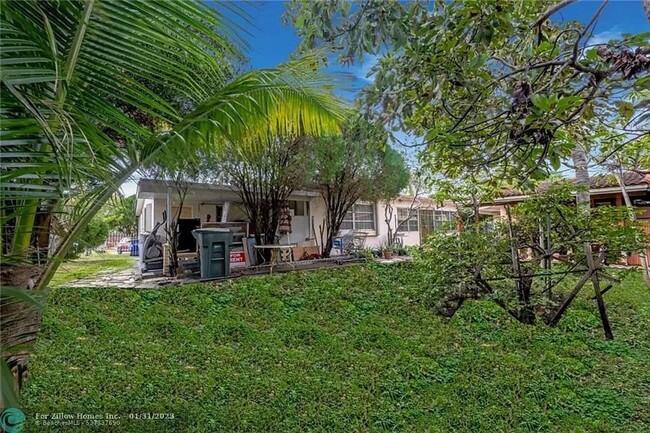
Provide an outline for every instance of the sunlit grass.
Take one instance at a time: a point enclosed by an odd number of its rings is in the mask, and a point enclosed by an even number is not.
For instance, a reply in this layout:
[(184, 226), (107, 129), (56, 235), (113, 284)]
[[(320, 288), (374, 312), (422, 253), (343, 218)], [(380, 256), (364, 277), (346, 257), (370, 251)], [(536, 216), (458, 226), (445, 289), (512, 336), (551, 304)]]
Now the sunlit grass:
[(76, 280), (94, 277), (103, 272), (117, 272), (131, 268), (135, 266), (136, 258), (128, 255), (130, 254), (117, 254), (108, 252), (103, 254), (93, 253), (87, 256), (82, 256), (77, 259), (62, 263), (50, 283), (50, 287), (54, 287), (61, 286)]

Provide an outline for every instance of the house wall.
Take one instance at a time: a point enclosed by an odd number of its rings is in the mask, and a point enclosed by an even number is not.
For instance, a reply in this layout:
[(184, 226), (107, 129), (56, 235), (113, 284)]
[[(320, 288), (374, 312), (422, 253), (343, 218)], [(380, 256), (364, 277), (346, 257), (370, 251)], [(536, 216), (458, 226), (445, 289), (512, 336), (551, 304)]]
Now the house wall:
[[(223, 205), (226, 200), (230, 202), (226, 221), (247, 221), (248, 218), (242, 205), (233, 200), (233, 193), (205, 189), (189, 191), (184, 203), (185, 215), (192, 218), (199, 218), (203, 224), (210, 213), (212, 222), (217, 221), (216, 205)], [(298, 195), (290, 199), (309, 202), (305, 216), (293, 215), (293, 232), (287, 237), (281, 238), (280, 243), (294, 243), (300, 246), (321, 245), (320, 227), (324, 227), (326, 216), (326, 205), (321, 196)], [(142, 210), (138, 220), (139, 233), (150, 232), (157, 222), (162, 222), (164, 213), (167, 209), (167, 198), (159, 191), (154, 199), (142, 199)], [(386, 206), (384, 202), (376, 202), (372, 204), (374, 212), (375, 230), (362, 230), (368, 233), (365, 246), (370, 247), (378, 247), (387, 242), (388, 234), (388, 226), (385, 220), (385, 212)], [(411, 205), (411, 199), (398, 199), (391, 203), (394, 209), (390, 225), (395, 233), (397, 222), (398, 207), (407, 208)], [(420, 231), (406, 231), (399, 234), (405, 246), (415, 246), (420, 244)], [(171, 206), (172, 212), (178, 205), (178, 197), (173, 193)], [(165, 241), (165, 224), (158, 231), (158, 235)], [(424, 199), (426, 209), (436, 209), (429, 200)], [(443, 207), (439, 209), (455, 211), (453, 207)]]
[(149, 232), (152, 228), (155, 223), (153, 217), (155, 212), (153, 199), (144, 199), (143, 204), (142, 210), (139, 216), (137, 221), (138, 233)]
[[(192, 218), (199, 218), (202, 223), (207, 221), (207, 214), (211, 215), (211, 222), (215, 222), (217, 217), (216, 212), (216, 208), (217, 204), (223, 204), (223, 201), (216, 200), (210, 200), (207, 198), (196, 198), (191, 196), (185, 199), (183, 206), (184, 209), (190, 209), (189, 216)], [(166, 199), (160, 199), (150, 199), (145, 201), (145, 207), (147, 201), (153, 202), (153, 225), (157, 222), (163, 221), (163, 213), (167, 208), (167, 203)], [(231, 202), (228, 211), (228, 221), (246, 221), (247, 217), (241, 205), (236, 203)], [(171, 207), (173, 209), (177, 208), (179, 203), (177, 199), (173, 199)], [(164, 226), (157, 232), (165, 240)], [(144, 209), (141, 215), (141, 221), (143, 221)], [(144, 225), (139, 226), (144, 228)]]
[[(364, 245), (371, 248), (378, 247), (387, 242), (388, 236), (388, 225), (386, 221), (385, 211), (386, 205), (384, 201), (374, 203), (373, 208), (375, 212), (375, 230), (362, 230), (368, 234)], [(320, 197), (312, 198), (311, 206), (314, 219), (314, 227), (319, 245), (321, 244), (319, 226), (325, 226), (326, 210), (325, 201)], [(420, 245), (420, 231), (406, 231), (401, 234), (404, 246), (415, 246)], [(394, 235), (397, 225), (397, 208), (408, 208), (411, 204), (411, 200), (395, 200), (391, 202), (394, 209), (390, 225), (393, 229)], [(450, 206), (435, 207), (431, 205), (421, 207), (424, 209), (456, 211), (456, 209)], [(342, 230), (343, 234), (348, 230)]]

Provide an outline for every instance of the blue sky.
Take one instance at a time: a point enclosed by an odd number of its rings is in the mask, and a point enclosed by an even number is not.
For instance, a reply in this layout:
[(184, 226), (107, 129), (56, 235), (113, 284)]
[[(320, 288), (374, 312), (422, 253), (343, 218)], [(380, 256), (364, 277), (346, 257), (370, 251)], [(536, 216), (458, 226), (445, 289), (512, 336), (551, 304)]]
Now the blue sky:
[[(250, 47), (246, 54), (250, 61), (250, 66), (255, 69), (273, 67), (288, 60), (300, 41), (291, 27), (285, 27), (280, 20), (284, 10), (284, 1), (263, 1), (252, 3), (235, 3), (235, 7), (239, 7), (248, 11), (252, 22), (243, 26), (247, 31), (246, 39)], [(650, 25), (645, 17), (641, 0), (611, 0), (604, 11), (595, 30), (593, 42), (604, 42), (617, 37), (624, 33), (636, 33), (650, 30)], [(554, 20), (576, 20), (588, 22), (602, 2), (585, 0), (567, 6), (554, 16)], [(329, 69), (337, 71), (346, 71), (350, 73), (353, 87), (359, 88), (370, 81), (365, 77), (376, 59), (366, 56), (366, 62), (347, 68), (333, 66)], [(129, 182), (123, 185), (124, 193), (128, 195), (135, 193), (135, 183)], [(352, 99), (355, 93), (341, 90), (338, 94), (348, 99)], [(223, 8), (223, 4), (216, 7)]]
[[(249, 5), (241, 4), (251, 15), (253, 27), (248, 27), (250, 34), (247, 38), (251, 48), (248, 54), (253, 68), (261, 68), (272, 67), (288, 60), (291, 53), (295, 51), (299, 41), (292, 28), (284, 26), (281, 21), (281, 16), (284, 11), (284, 1), (262, 1)], [(645, 17), (641, 0), (611, 0), (605, 8), (594, 33), (594, 42), (605, 42), (624, 33), (636, 33), (650, 30), (650, 25)], [(576, 20), (584, 22), (588, 22), (602, 2), (586, 0), (571, 4), (563, 9), (554, 16), (553, 20)], [(367, 57), (367, 61), (349, 68), (333, 68), (340, 70), (346, 70), (353, 74), (356, 79), (354, 85), (358, 87), (362, 86), (367, 82), (365, 78), (374, 60)], [(347, 96), (353, 96), (349, 92), (343, 92)]]

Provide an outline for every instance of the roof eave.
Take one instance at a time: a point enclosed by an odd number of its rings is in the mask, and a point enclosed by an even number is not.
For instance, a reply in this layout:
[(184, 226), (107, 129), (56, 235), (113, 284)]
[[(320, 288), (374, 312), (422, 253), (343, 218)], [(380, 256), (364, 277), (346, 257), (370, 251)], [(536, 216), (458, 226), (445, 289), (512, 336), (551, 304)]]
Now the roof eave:
[[(530, 197), (530, 194), (526, 195), (520, 195), (505, 197), (501, 197), (494, 199), (493, 203), (498, 204), (504, 204), (514, 202), (522, 201)], [(592, 189), (589, 191), (591, 195), (601, 195), (615, 193), (622, 193), (622, 189), (619, 187), (609, 187), (605, 188), (600, 188)], [(649, 189), (650, 185), (630, 185), (625, 188), (627, 192), (632, 192), (645, 191)]]

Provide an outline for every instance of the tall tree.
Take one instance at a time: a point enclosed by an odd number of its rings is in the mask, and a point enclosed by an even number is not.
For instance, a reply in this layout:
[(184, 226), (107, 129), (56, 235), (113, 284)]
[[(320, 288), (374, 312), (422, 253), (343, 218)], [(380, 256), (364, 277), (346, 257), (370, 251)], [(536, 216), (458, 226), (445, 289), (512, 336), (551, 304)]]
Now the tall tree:
[[(394, 131), (405, 131), (420, 138), (422, 164), (431, 171), (455, 177), (468, 169), (478, 176), (497, 178), (519, 184), (548, 175), (561, 167), (562, 161), (573, 160), (578, 184), (586, 187), (578, 190), (578, 204), (586, 214), (589, 210), (589, 173), (586, 155), (593, 139), (583, 132), (592, 121), (609, 126), (616, 112), (631, 110), (629, 105), (619, 103), (630, 93), (645, 88), (650, 80), (650, 50), (647, 33), (629, 35), (604, 43), (594, 43), (591, 37), (608, 3), (603, 0), (586, 23), (556, 21), (557, 14), (574, 0), (552, 3), (544, 1), (508, 2), (380, 2), (368, 0), (351, 7), (347, 0), (336, 0), (327, 3), (294, 1), (288, 9), (287, 19), (294, 24), (303, 40), (303, 48), (321, 45), (341, 54), (341, 60), (349, 61), (385, 51), (372, 71), (375, 80), (362, 93), (362, 104), (368, 117)], [(645, 106), (632, 112), (630, 120), (621, 132), (626, 138), (624, 146), (649, 135), (648, 121), (650, 114)], [(600, 313), (604, 323), (607, 319), (599, 287), (598, 264), (591, 251), (591, 245), (587, 241), (583, 245)], [(576, 298), (579, 288), (564, 299), (564, 309)]]
[(243, 203), (250, 222), (250, 230), (255, 234), (256, 242), (261, 245), (263, 243), (272, 244), (276, 242), (276, 233), (278, 229), (281, 209), (293, 191), (304, 186), (306, 180), (306, 137), (272, 137), (267, 140), (245, 148), (235, 145), (227, 145), (218, 157), (229, 184), (233, 186)]
[(380, 128), (375, 127), (362, 119), (353, 117), (345, 126), (340, 136), (322, 137), (316, 139), (311, 147), (311, 162), (313, 166), (313, 181), (319, 188), (326, 205), (326, 217), (324, 223), (324, 231), (325, 237), (322, 241), (322, 255), (329, 258), (333, 245), (333, 240), (339, 232), (344, 219), (355, 203), (361, 200), (373, 201), (396, 196), (408, 185), (410, 175), (404, 159), (399, 153), (387, 145), (386, 133)]
[[(573, 127), (592, 119), (607, 125), (616, 111), (630, 109), (619, 102), (624, 94), (647, 86), (650, 67), (648, 33), (628, 35), (606, 43), (594, 43), (591, 36), (608, 2), (604, 0), (586, 23), (557, 21), (558, 13), (572, 1), (555, 4), (543, 1), (507, 2), (380, 2), (369, 0), (353, 4), (346, 0), (336, 0), (328, 3), (294, 1), (288, 8), (286, 18), (295, 25), (304, 48), (324, 46), (339, 54), (340, 61), (362, 60), (365, 53), (380, 56), (371, 71), (374, 81), (362, 91), (363, 107), (368, 115), (392, 130), (403, 130), (418, 138), (424, 167), (455, 177), (468, 167), (485, 175), (521, 182), (530, 178), (547, 176), (549, 169), (559, 169), (561, 162), (586, 145)], [(645, 122), (630, 122), (623, 132), (630, 142), (650, 133)], [(642, 107), (631, 114), (635, 120), (649, 119), (647, 110)]]
[(137, 223), (135, 215), (136, 205), (136, 196), (132, 195), (125, 197), (118, 193), (111, 198), (106, 213), (106, 220), (111, 230), (117, 231), (131, 237), (137, 236)]
[[(199, 2), (125, 2), (106, 0), (86, 0), (65, 2), (5, 2), (2, 9), (2, 115), (4, 148), (2, 174), (2, 223), (12, 228), (3, 232), (3, 283), (26, 287), (29, 280), (44, 288), (75, 237), (121, 184), (165, 146), (179, 150), (198, 145), (214, 146), (223, 141), (244, 142), (257, 135), (309, 132), (319, 133), (336, 131), (340, 116), (339, 105), (330, 95), (319, 91), (324, 81), (310, 70), (311, 60), (300, 61), (275, 70), (253, 71), (231, 81), (233, 58), (240, 55), (233, 25), (216, 9)], [(59, 244), (55, 259), (44, 268), (28, 266), (37, 215), (45, 205), (51, 210), (73, 197), (74, 203), (64, 239)], [(162, 98), (160, 94), (181, 96), (195, 108), (183, 118), (172, 102)], [(155, 92), (142, 83), (152, 83), (174, 91)]]

